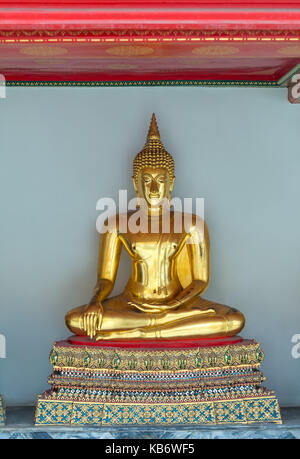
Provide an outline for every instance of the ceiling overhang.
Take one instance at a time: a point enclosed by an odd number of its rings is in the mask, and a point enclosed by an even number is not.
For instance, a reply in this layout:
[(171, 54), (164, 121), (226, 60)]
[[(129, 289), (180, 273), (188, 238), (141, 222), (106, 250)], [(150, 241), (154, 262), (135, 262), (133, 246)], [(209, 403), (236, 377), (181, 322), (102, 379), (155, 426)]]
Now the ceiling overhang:
[(0, 3), (0, 70), (8, 85), (141, 85), (212, 85), (263, 86), (278, 87), (288, 85), (292, 76), (300, 70), (300, 1), (289, 2), (290, 8), (280, 9), (283, 2), (252, 2), (251, 9), (246, 1), (231, 1), (231, 8), (224, 8), (229, 5), (224, 2), (205, 2), (163, 1), (153, 0), (148, 2), (107, 0), (100, 3), (106, 7), (99, 8), (99, 2), (80, 1), (42, 2), (32, 0), (20, 2), (8, 1)]

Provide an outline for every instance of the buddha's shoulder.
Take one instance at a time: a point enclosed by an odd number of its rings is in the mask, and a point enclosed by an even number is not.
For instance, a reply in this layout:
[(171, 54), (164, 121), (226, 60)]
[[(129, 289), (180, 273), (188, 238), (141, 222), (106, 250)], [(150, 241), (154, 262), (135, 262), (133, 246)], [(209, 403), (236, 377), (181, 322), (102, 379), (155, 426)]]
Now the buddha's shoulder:
[(125, 213), (115, 214), (107, 218), (104, 222), (104, 227), (108, 229), (109, 229), (110, 232), (123, 232), (124, 230), (124, 226), (126, 229), (128, 221), (130, 218), (135, 212), (136, 211), (129, 211)]
[(175, 212), (171, 212), (171, 221), (173, 220), (174, 222), (179, 221), (181, 221), (184, 226), (186, 230), (191, 230), (197, 228), (201, 228), (206, 227), (206, 224), (204, 218), (196, 214), (192, 213)]

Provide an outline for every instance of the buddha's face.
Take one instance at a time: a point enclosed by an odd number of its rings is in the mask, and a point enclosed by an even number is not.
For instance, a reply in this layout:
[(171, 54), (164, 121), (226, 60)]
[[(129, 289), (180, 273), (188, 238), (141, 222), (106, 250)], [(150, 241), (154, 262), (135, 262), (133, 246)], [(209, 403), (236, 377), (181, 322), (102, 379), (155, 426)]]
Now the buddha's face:
[(162, 206), (165, 199), (169, 199), (173, 188), (174, 177), (171, 178), (167, 168), (160, 168), (144, 167), (139, 171), (138, 175), (137, 180), (134, 180), (134, 186), (138, 197), (144, 199), (149, 207), (154, 208), (158, 208)]

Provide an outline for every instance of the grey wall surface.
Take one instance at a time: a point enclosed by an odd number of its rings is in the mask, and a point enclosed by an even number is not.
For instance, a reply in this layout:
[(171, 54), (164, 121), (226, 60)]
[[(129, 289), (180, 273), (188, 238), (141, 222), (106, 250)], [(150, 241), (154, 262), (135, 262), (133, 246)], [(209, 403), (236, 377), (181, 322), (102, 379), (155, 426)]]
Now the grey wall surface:
[[(0, 190), (1, 230), (0, 261), (0, 333), (6, 336), (7, 358), (0, 361), (0, 389), (9, 404), (31, 404), (47, 386), (47, 377), (51, 370), (48, 355), (53, 342), (70, 335), (64, 324), (64, 315), (70, 308), (86, 303), (90, 298), (96, 277), (98, 235), (95, 226), (97, 216), (96, 201), (103, 196), (117, 198), (119, 189), (129, 189), (129, 198), (134, 196), (131, 184), (131, 167), (133, 157), (143, 146), (151, 114), (156, 111), (162, 139), (176, 161), (175, 197), (205, 197), (205, 216), (210, 232), (212, 256), (212, 281), (204, 297), (239, 308), (246, 315), (247, 323), (241, 335), (259, 340), (265, 353), (264, 372), (268, 378), (267, 385), (276, 391), (282, 405), (300, 405), (300, 360), (291, 357), (292, 336), (300, 332), (300, 239), (299, 235), (300, 151), (299, 146), (300, 106), (288, 104), (286, 89), (191, 88), (170, 88), (7, 88), (7, 99), (0, 99)], [(114, 294), (120, 292), (128, 277), (128, 259), (123, 255)]]

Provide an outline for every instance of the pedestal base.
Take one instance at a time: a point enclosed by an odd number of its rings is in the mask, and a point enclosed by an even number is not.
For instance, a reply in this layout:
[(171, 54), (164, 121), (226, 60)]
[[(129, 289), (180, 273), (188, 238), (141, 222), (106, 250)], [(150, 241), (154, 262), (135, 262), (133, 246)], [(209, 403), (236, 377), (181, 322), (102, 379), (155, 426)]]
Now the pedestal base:
[(5, 414), (4, 401), (2, 396), (0, 394), (0, 425), (4, 425), (5, 418)]
[(253, 340), (237, 340), (229, 344), (224, 340), (213, 345), (193, 342), (183, 348), (171, 347), (140, 347), (134, 348), (131, 342), (126, 348), (126, 342), (119, 344), (105, 342), (105, 346), (84, 344), (79, 345), (66, 341), (55, 343), (50, 356), (54, 370), (49, 379), (50, 389), (38, 397), (36, 413), (36, 425), (46, 424), (51, 425), (133, 425), (210, 424), (268, 422), (281, 423), (281, 419), (278, 402), (273, 392), (261, 386), (265, 378), (259, 369), (264, 356), (259, 344)]

